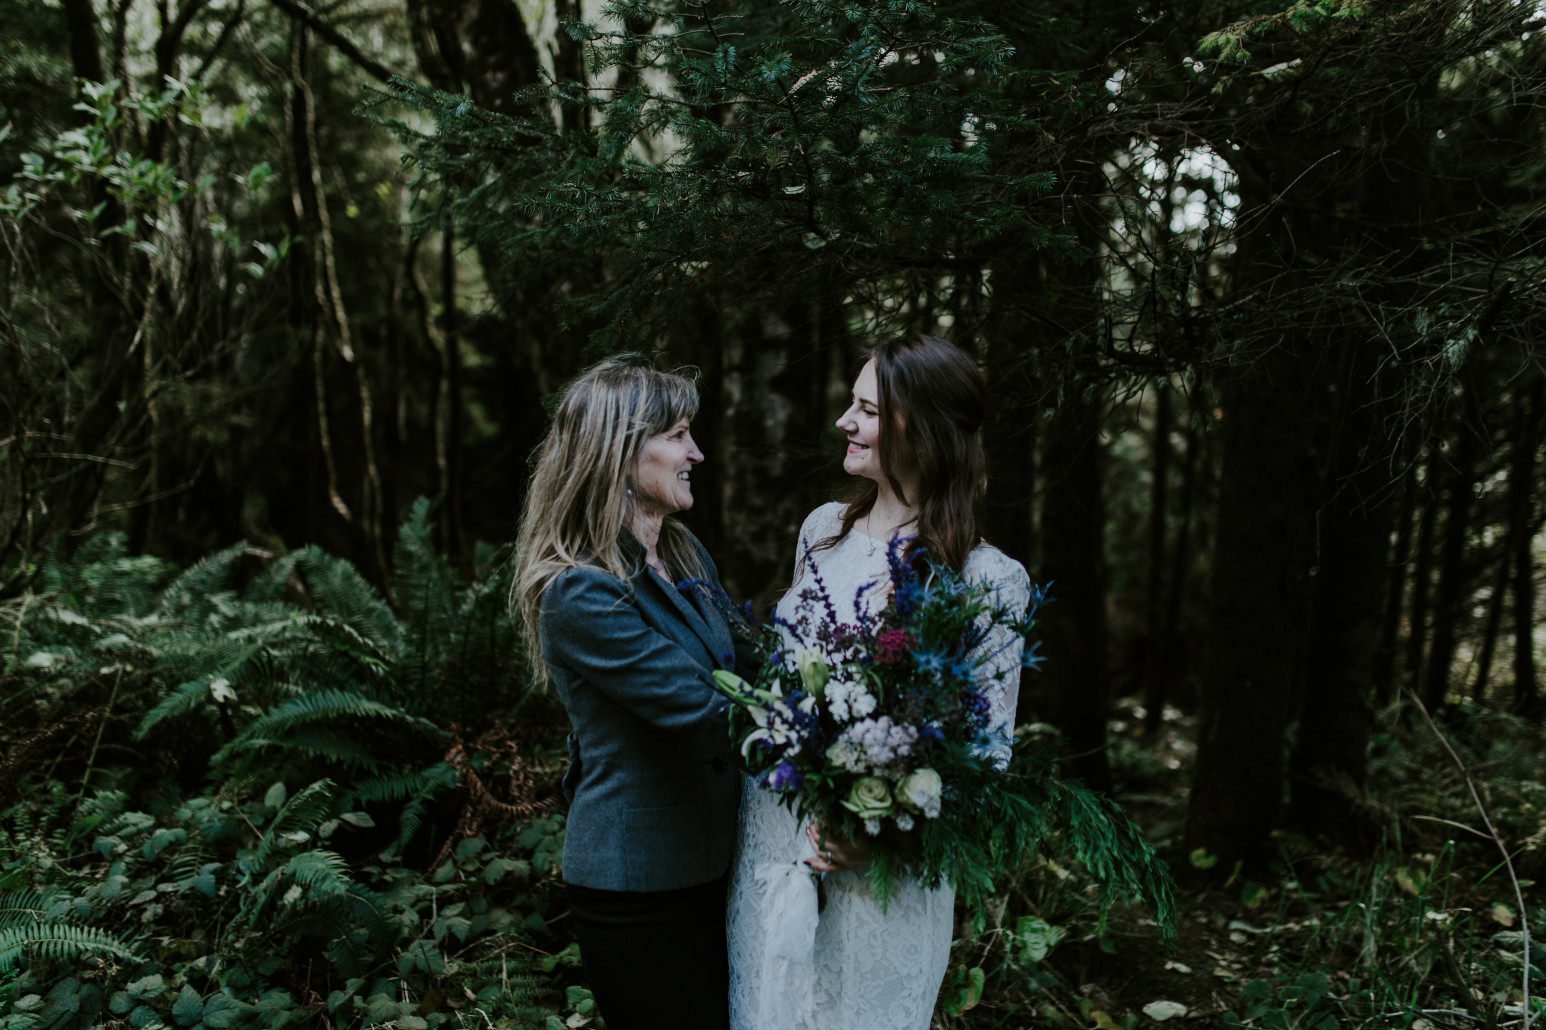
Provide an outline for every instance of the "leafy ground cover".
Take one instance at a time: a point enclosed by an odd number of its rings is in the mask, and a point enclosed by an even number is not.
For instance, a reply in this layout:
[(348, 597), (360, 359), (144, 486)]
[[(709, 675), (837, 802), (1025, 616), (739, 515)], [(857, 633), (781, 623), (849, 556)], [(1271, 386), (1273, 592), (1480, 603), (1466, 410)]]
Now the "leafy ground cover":
[(39, 570), (37, 590), (1, 607), (0, 710), (0, 1025), (11, 1028), (112, 1026), (200, 1028), (393, 1025), (410, 1030), (478, 1019), (543, 1027), (592, 1007), (558, 920), (566, 907), (556, 875), (564, 824), (554, 800), (560, 722), (550, 703), (521, 689), (520, 656), (510, 631), (498, 554), (481, 555), (482, 575), (464, 586), (432, 549), (428, 506), (421, 503), (398, 535), (392, 604), (346, 564), (311, 548), (280, 557), (238, 544), (180, 573), (153, 559), (127, 555), (119, 538), (106, 535)]
[[(1097, 914), (1088, 877), (1053, 854), (1037, 856), (1018, 885), (1001, 896), (983, 928), (958, 940), (937, 1024), (948, 1027), (1148, 1027), (1162, 1024), (1260, 1028), (1267, 1030), (1406, 1027), (1415, 1030), (1524, 1026), (1526, 928), (1546, 925), (1538, 882), (1546, 872), (1546, 755), (1540, 728), (1482, 708), (1458, 705), (1430, 724), (1407, 708), (1383, 712), (1366, 800), (1370, 818), (1385, 828), (1383, 840), (1369, 855), (1357, 856), (1286, 832), (1278, 835), (1279, 859), (1263, 874), (1217, 875), (1206, 855), (1185, 855), (1180, 847), (1192, 726), (1172, 712), (1159, 741), (1141, 738), (1142, 710), (1113, 720), (1113, 764), (1125, 781), (1120, 794), (1182, 876), (1182, 931), (1174, 954), (1165, 954), (1143, 912), (1118, 911), (1103, 925)], [(1530, 1006), (1537, 1019), (1546, 1008), (1539, 994), (1544, 963), (1538, 948), (1530, 951)], [(1454, 757), (1464, 765), (1514, 867), (1512, 876)]]
[[(398, 534), (392, 597), (381, 596), (347, 564), (310, 548), (281, 556), (238, 545), (180, 572), (104, 536), (38, 569), (36, 589), (0, 608), (0, 1028), (515, 1027), (602, 1026), (580, 973), (557, 867), (564, 825), (555, 787), (563, 767), (562, 718), (550, 699), (524, 691), (521, 657), (505, 616), (501, 555), (486, 550), (469, 585), (434, 553), (428, 505), (420, 504)], [(1173, 711), (1156, 739), (1141, 736), (1142, 712), (1125, 709), (1111, 725), (1121, 798), (1176, 867), (1193, 875), (1183, 882), (1181, 940), (1168, 954), (1146, 912), (1119, 909), (1102, 917), (1095, 882), (1055, 839), (979, 912), (964, 912), (935, 1024), (943, 1028), (1237, 1026), (1268, 1029), (1524, 1027), (1528, 926), (1546, 925), (1536, 881), (1546, 874), (1546, 752), (1539, 728), (1463, 704), (1428, 720), (1406, 708), (1383, 713), (1364, 805), (1383, 842), (1359, 857), (1284, 832), (1276, 866), (1263, 875), (1219, 869), (1180, 848), (1193, 727)], [(1533, 984), (1543, 982), (1539, 952), (1531, 953)]]

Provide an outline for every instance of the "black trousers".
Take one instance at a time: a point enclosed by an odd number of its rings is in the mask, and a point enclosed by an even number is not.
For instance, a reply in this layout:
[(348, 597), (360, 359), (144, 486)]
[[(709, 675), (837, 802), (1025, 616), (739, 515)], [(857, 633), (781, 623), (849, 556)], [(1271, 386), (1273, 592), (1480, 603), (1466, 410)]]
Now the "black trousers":
[(728, 1030), (728, 963), (725, 921), (727, 877), (709, 883), (663, 892), (622, 892), (569, 885), (571, 908), (586, 978), (609, 1030)]

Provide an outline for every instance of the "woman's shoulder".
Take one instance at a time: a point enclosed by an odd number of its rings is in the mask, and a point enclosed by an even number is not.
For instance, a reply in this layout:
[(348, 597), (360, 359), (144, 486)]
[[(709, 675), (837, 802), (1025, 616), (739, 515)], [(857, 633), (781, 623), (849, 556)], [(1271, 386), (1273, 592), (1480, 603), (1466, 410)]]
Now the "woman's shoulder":
[(590, 561), (580, 561), (555, 573), (544, 588), (541, 600), (542, 615), (571, 614), (577, 609), (606, 608), (631, 598), (632, 585)]
[(1029, 598), (1031, 584), (1029, 575), (1023, 565), (996, 547), (986, 542), (980, 542), (969, 554), (962, 570), (963, 575), (968, 581), (990, 585), (1000, 594), (1002, 600), (1017, 602)]
[(809, 546), (835, 534), (840, 530), (842, 516), (845, 506), (842, 502), (832, 501), (817, 507), (806, 516), (800, 531), (800, 539)]

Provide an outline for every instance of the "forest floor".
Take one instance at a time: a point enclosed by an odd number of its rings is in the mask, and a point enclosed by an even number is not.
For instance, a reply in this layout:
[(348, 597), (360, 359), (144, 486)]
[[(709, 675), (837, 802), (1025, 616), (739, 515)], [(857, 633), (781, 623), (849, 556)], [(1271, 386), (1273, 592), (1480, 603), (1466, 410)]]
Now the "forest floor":
[[(1522, 893), (1533, 926), (1542, 924), (1541, 893), (1524, 874), (1540, 875), (1545, 835), (1538, 805), (1539, 734), (1512, 743), (1528, 748), (1522, 785), (1502, 774), (1481, 790), (1498, 808), (1492, 817), (1516, 826), (1515, 875), (1510, 877), (1494, 841), (1480, 839), (1474, 807), (1466, 819), (1464, 778), (1429, 754), (1418, 729), (1387, 751), (1402, 761), (1380, 766), (1382, 737), (1377, 736), (1371, 795), (1378, 808), (1397, 815), (1385, 845), (1360, 858), (1287, 832), (1277, 838), (1279, 857), (1257, 876), (1197, 870), (1181, 846), (1193, 745), (1191, 721), (1169, 712), (1159, 741), (1142, 741), (1140, 712), (1129, 706), (1112, 722), (1112, 765), (1118, 780), (1116, 796), (1178, 873), (1178, 921), (1175, 949), (1167, 951), (1152, 920), (1143, 912), (1116, 909), (1102, 926), (1089, 881), (1045, 857), (980, 934), (961, 928), (935, 1025), (941, 1028), (1091, 1027), (1106, 1030), (1172, 1026), (1262, 1027), (1268, 1030), (1401, 1027), (1416, 1030), (1522, 1026), (1524, 925), (1516, 898)], [(973, 965), (983, 971), (979, 998), (969, 991)], [(1507, 749), (1509, 732), (1493, 727), (1493, 746)], [(1541, 958), (1532, 955), (1536, 984), (1542, 983)]]

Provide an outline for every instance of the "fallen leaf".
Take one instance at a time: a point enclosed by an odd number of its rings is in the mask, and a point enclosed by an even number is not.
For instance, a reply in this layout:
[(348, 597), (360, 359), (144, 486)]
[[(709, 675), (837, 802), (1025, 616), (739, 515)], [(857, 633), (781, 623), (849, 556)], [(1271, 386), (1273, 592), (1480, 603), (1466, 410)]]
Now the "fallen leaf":
[(1505, 905), (1501, 904), (1497, 904), (1492, 909), (1490, 913), (1492, 919), (1496, 922), (1505, 927), (1513, 927), (1516, 916), (1512, 909)]
[(1163, 1021), (1184, 1016), (1188, 1013), (1187, 1007), (1180, 1003), (1164, 1000), (1160, 1000), (1145, 1005), (1142, 1010), (1144, 1014), (1157, 1021)]
[(1121, 1024), (1116, 1021), (1107, 1013), (1101, 1010), (1097, 1010), (1090, 1013), (1090, 1018), (1094, 1021), (1091, 1030), (1124, 1030)]
[(1191, 968), (1187, 965), (1176, 961), (1166, 961), (1164, 968), (1167, 970), (1175, 971), (1180, 973), (1187, 974), (1192, 972)]

